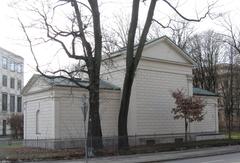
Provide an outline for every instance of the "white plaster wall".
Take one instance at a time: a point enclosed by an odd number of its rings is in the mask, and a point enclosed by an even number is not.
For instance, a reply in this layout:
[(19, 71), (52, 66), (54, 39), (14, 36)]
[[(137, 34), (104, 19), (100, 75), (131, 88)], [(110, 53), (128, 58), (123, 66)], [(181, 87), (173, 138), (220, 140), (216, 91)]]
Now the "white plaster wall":
[[(192, 74), (192, 66), (190, 65), (175, 64), (166, 62), (162, 62), (157, 60), (142, 59), (139, 64), (139, 67), (136, 73), (135, 79), (133, 84), (130, 104), (128, 118), (128, 135), (154, 134), (175, 133), (180, 133), (184, 132), (184, 128), (183, 121), (179, 120), (174, 120), (171, 111), (174, 106), (174, 100), (171, 96), (171, 92), (177, 89), (183, 89), (186, 94), (192, 95), (192, 81), (188, 79)], [(123, 84), (124, 75), (125, 71), (123, 69), (115, 72), (111, 72), (112, 76), (116, 76), (118, 82), (122, 82), (119, 86)], [(109, 78), (110, 82), (115, 82), (116, 79), (112, 77), (113, 78)]]
[(198, 96), (204, 99), (206, 105), (204, 109), (204, 114), (205, 112), (204, 119), (202, 121), (198, 122), (192, 122), (190, 125), (190, 132), (217, 132), (219, 131), (218, 118), (218, 112), (217, 101), (217, 97), (210, 96), (206, 96), (204, 97)]
[[(182, 120), (174, 120), (171, 111), (174, 106), (174, 100), (171, 96), (171, 93), (177, 89), (183, 89), (183, 91), (187, 93), (188, 91), (187, 77), (185, 72), (181, 74), (173, 73), (168, 72), (163, 69), (160, 71), (141, 69), (139, 69), (136, 75), (136, 108), (136, 134), (139, 135), (163, 134), (176, 133), (180, 133), (184, 132), (184, 126)], [(178, 68), (181, 69), (181, 67)]]
[[(54, 109), (54, 101), (52, 96), (52, 92), (50, 89), (49, 91), (41, 92), (34, 94), (28, 95), (24, 97), (24, 139), (54, 139), (55, 137), (54, 127), (55, 125), (55, 121), (54, 114), (55, 116)], [(40, 111), (39, 116), (39, 133), (36, 133), (36, 114), (38, 110)]]
[[(81, 108), (82, 103), (81, 99), (83, 96), (83, 94), (88, 95), (87, 90), (81, 89), (62, 88), (55, 90), (55, 110), (56, 114), (55, 116), (56, 122), (56, 126), (55, 130), (56, 134), (56, 138), (80, 138), (84, 137), (84, 131), (83, 114)], [(117, 124), (119, 107), (120, 91), (100, 90), (100, 117), (102, 129), (103, 136), (110, 136), (117, 135)]]
[(118, 118), (120, 102), (120, 91), (113, 91), (101, 90), (100, 93), (100, 117), (102, 128), (103, 137), (104, 136), (117, 136), (118, 134)]
[[(128, 135), (151, 134), (175, 133), (184, 132), (183, 120), (173, 120), (173, 115), (171, 114), (171, 110), (174, 106), (174, 102), (171, 96), (171, 92), (177, 89), (181, 89), (183, 88), (186, 94), (192, 95), (192, 80), (189, 80), (189, 76), (192, 76), (192, 64), (188, 62), (185, 58), (178, 54), (176, 50), (172, 48), (170, 44), (163, 41), (160, 43), (155, 43), (144, 49), (142, 58), (138, 67), (132, 89), (131, 98), (128, 116)], [(112, 83), (117, 85), (122, 88), (125, 74), (125, 58), (124, 55), (113, 59), (113, 63), (117, 66), (106, 73), (102, 68), (102, 78)]]
[(85, 93), (86, 96), (87, 94), (86, 90), (82, 89), (76, 89), (60, 87), (55, 89), (54, 93), (55, 107), (55, 112), (56, 112), (55, 116), (56, 124), (55, 128), (56, 136), (57, 139), (62, 138), (77, 138), (82, 137), (84, 136), (83, 123), (83, 114), (81, 110), (81, 99)]
[[(102, 79), (114, 84), (115, 85), (121, 88), (123, 87), (124, 78), (125, 74), (125, 70), (126, 66), (125, 61), (125, 56), (120, 56), (112, 59), (113, 65), (111, 68), (107, 70), (105, 67), (102, 67), (101, 71), (101, 75)], [(131, 95), (131, 98), (129, 106), (128, 119), (128, 134), (131, 135), (135, 135), (136, 131), (136, 119), (135, 112), (136, 110), (134, 109), (135, 107), (136, 92), (134, 91), (133, 91)], [(136, 90), (135, 89), (136, 85), (134, 81), (132, 88), (132, 90)], [(117, 107), (118, 111), (120, 107), (120, 102), (119, 104)], [(117, 135), (118, 132), (117, 131), (113, 134), (116, 135)], [(119, 100), (120, 101), (121, 97), (120, 95)], [(118, 115), (117, 114), (117, 118), (116, 121), (118, 119)]]
[[(182, 88), (186, 95), (192, 96), (192, 67), (194, 66), (181, 55), (179, 49), (173, 47), (173, 45), (162, 40), (163, 41), (158, 41), (146, 47), (143, 52), (142, 58), (139, 64), (132, 89), (131, 99), (128, 120), (128, 135), (155, 134), (184, 133), (184, 124), (183, 120), (174, 120), (171, 111), (174, 106), (174, 100), (171, 96), (171, 92)], [(207, 98), (208, 104), (206, 107), (206, 114), (205, 120), (198, 124), (192, 124), (191, 131), (193, 132), (214, 131), (218, 131), (218, 121), (218, 117), (215, 102), (211, 102)], [(124, 55), (113, 59), (117, 66), (114, 70), (114, 68), (107, 72), (102, 71), (103, 78), (121, 87), (123, 83), (125, 72), (125, 60)], [(111, 75), (107, 74), (110, 72)]]
[(175, 74), (183, 74), (192, 75), (192, 65), (190, 64), (183, 64), (175, 62), (162, 61), (162, 60), (155, 59), (143, 58), (139, 63), (138, 69), (143, 69), (157, 71), (167, 72)]

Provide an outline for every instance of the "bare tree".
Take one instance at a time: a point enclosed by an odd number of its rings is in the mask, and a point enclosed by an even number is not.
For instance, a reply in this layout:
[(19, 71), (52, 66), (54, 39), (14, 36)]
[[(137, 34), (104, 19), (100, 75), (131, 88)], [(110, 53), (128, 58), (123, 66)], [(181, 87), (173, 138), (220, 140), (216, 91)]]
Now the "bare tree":
[(210, 31), (203, 32), (199, 34), (195, 34), (190, 40), (188, 43), (188, 47), (187, 51), (192, 57), (196, 64), (194, 69), (193, 72), (194, 76), (193, 80), (193, 84), (195, 87), (199, 87), (213, 92), (217, 92), (217, 65), (219, 62), (219, 57), (223, 51), (224, 47), (222, 43), (223, 39), (221, 35), (213, 31), (209, 30)]
[(11, 130), (11, 134), (13, 138), (18, 139), (22, 139), (23, 137), (23, 114), (11, 114), (11, 115), (7, 120), (7, 122), (10, 126)]
[[(227, 19), (223, 18), (224, 22), (222, 24), (223, 27), (225, 27), (226, 31), (225, 31), (223, 43), (225, 43), (226, 47), (225, 55), (226, 63), (223, 67), (222, 70), (223, 68), (221, 79), (222, 77), (221, 88), (222, 98), (221, 98), (224, 108), (226, 118), (226, 127), (227, 125), (229, 139), (231, 139), (231, 132), (233, 129), (233, 124), (234, 119), (239, 119), (240, 108), (239, 103), (240, 103), (239, 94), (239, 90), (240, 86), (239, 82), (240, 68), (239, 62), (240, 54), (240, 32), (238, 28), (234, 26), (229, 18)], [(233, 117), (234, 113), (237, 113), (237, 117)]]
[[(46, 35), (46, 37), (43, 37), (44, 42), (54, 42), (58, 44), (69, 58), (76, 60), (80, 64), (76, 68), (68, 70), (66, 69), (59, 69), (55, 71), (42, 72), (35, 54), (33, 42), (29, 35), (28, 30), (29, 28), (23, 24), (22, 20), (18, 19), (24, 32), (37, 65), (36, 68), (39, 73), (44, 76), (51, 79), (60, 78), (66, 79), (76, 84), (76, 85), (89, 91), (89, 105), (88, 138), (93, 142), (92, 144), (95, 149), (102, 147), (102, 135), (99, 111), (99, 101), (100, 69), (102, 54), (102, 36), (100, 20), (99, 5), (97, 0), (89, 0), (83, 3), (83, 2), (75, 0), (59, 0), (52, 6), (47, 3), (40, 2), (41, 6), (31, 6), (31, 12), (38, 15), (39, 25)], [(56, 15), (60, 13), (56, 10), (64, 11), (64, 7), (69, 7), (73, 12), (62, 19), (67, 19), (66, 24), (60, 24), (54, 23)], [(89, 80), (89, 85), (83, 85), (79, 84), (79, 78), (80, 74), (84, 74)]]
[[(42, 75), (52, 79), (60, 77), (70, 80), (80, 87), (85, 88), (89, 90), (89, 100), (90, 106), (88, 136), (98, 137), (102, 138), (101, 125), (99, 115), (99, 75), (101, 62), (102, 48), (102, 36), (100, 20), (99, 8), (97, 0), (89, 0), (85, 3), (77, 0), (58, 0), (56, 5), (52, 8), (43, 5), (42, 10), (40, 10), (36, 7), (33, 6), (32, 11), (36, 13), (40, 16), (41, 27), (46, 31), (47, 38), (46, 42), (51, 41), (59, 43), (68, 57), (78, 60), (83, 65), (75, 71), (68, 72), (64, 69), (62, 69), (52, 72), (53, 76), (47, 74), (41, 71), (33, 49), (33, 45), (25, 26), (21, 23), (22, 27), (30, 46), (33, 55), (37, 64), (37, 69)], [(144, 0), (145, 3), (149, 3), (149, 7), (144, 25), (138, 41), (136, 41), (139, 13), (140, 0), (133, 0), (131, 18), (127, 36), (126, 57), (126, 71), (123, 88), (118, 123), (119, 144), (119, 148), (124, 147), (128, 147), (127, 119), (128, 115), (129, 106), (131, 91), (135, 73), (142, 55), (142, 53), (153, 18), (154, 13), (157, 0), (146, 1)], [(69, 24), (63, 24), (65, 25), (69, 25), (68, 28), (57, 27), (57, 25), (52, 23), (56, 10), (67, 5), (71, 5), (73, 13), (72, 16), (67, 16)], [(199, 22), (210, 14), (210, 10), (213, 6), (213, 4), (209, 5), (205, 14), (201, 17), (194, 19), (185, 17), (174, 5), (167, 0), (161, 0), (182, 19), (189, 21)], [(85, 73), (89, 79), (89, 85), (87, 86), (80, 85), (77, 81), (80, 80), (75, 78), (76, 73)], [(96, 148), (101, 147), (102, 143), (101, 139), (95, 139), (99, 141), (92, 143)], [(45, 9), (49, 10), (51, 9), (53, 14), (49, 17)], [(83, 13), (81, 9), (88, 12), (90, 16), (82, 15)], [(137, 47), (135, 47), (135, 42), (139, 42)], [(82, 54), (76, 49), (81, 49)], [(93, 39), (88, 39), (89, 36)], [(68, 43), (65, 42), (67, 39)]]
[[(118, 128), (119, 142), (118, 147), (121, 148), (126, 148), (129, 146), (128, 141), (127, 122), (129, 106), (130, 99), (133, 82), (135, 73), (142, 55), (143, 50), (146, 40), (148, 32), (149, 34), (149, 29), (153, 20), (153, 17), (156, 4), (157, 0), (154, 0), (150, 1), (150, 3), (148, 11), (146, 20), (140, 37), (140, 40), (135, 50), (135, 48), (134, 42), (135, 44), (135, 38), (137, 26), (139, 16), (139, 6), (140, 0), (133, 0), (132, 9), (131, 19), (130, 24), (128, 35), (128, 39), (126, 50), (126, 70), (123, 87), (122, 94), (120, 109), (118, 123)], [(209, 4), (207, 12), (201, 17), (197, 19), (191, 19), (187, 18), (179, 12), (177, 8), (167, 0), (162, 0), (165, 4), (171, 8), (178, 16), (185, 20), (190, 21), (199, 22), (210, 14), (210, 9), (214, 6), (210, 5)]]
[[(104, 28), (104, 31), (103, 38), (105, 38), (104, 41), (105, 44), (103, 44), (104, 46), (107, 45), (112, 48), (106, 48), (109, 50), (110, 54), (116, 51), (121, 49), (126, 48), (128, 40), (128, 34), (130, 22), (130, 15), (122, 14), (115, 14), (113, 18), (113, 24), (112, 24), (108, 27)], [(134, 43), (135, 45), (139, 43), (140, 38), (142, 30), (141, 24), (138, 21), (136, 29), (136, 33)]]
[(169, 20), (168, 24), (164, 25), (162, 24), (158, 21), (154, 19), (153, 22), (153, 29), (151, 32), (151, 36), (157, 38), (155, 37), (160, 37), (164, 33), (178, 46), (182, 49), (182, 50), (187, 51), (188, 47), (187, 47), (190, 40), (194, 32), (194, 28), (191, 24), (191, 23), (185, 20), (177, 20), (177, 18), (175, 18)]
[(233, 120), (234, 104), (237, 101), (234, 101), (234, 97), (236, 92), (234, 90), (235, 85), (234, 84), (234, 76), (237, 74), (234, 74), (235, 69), (234, 58), (235, 53), (232, 47), (229, 47), (229, 51), (227, 51), (227, 53), (229, 61), (227, 64), (223, 64), (221, 68), (222, 69), (221, 78), (221, 88), (220, 88), (222, 96), (222, 100), (226, 117), (226, 127), (227, 125), (229, 139), (231, 139), (232, 124)]
[(182, 50), (187, 51), (188, 51), (188, 45), (192, 35), (193, 35), (194, 31), (194, 29), (191, 25), (190, 22), (186, 21), (179, 21), (172, 25), (174, 26), (172, 28), (171, 26), (170, 37), (176, 45), (178, 45)]

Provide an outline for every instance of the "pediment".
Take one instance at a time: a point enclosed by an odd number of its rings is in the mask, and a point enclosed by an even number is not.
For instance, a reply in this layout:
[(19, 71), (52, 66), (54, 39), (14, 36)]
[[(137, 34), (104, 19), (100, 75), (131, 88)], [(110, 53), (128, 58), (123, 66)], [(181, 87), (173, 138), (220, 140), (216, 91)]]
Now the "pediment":
[(161, 60), (173, 62), (185, 64), (193, 64), (193, 62), (191, 58), (181, 49), (170, 40), (169, 38), (165, 37), (161, 39), (160, 39), (149, 44), (145, 46), (142, 56), (148, 58)]
[(24, 95), (32, 93), (37, 92), (44, 90), (45, 90), (51, 87), (51, 85), (49, 85), (49, 83), (42, 78), (41, 79), (40, 75), (33, 75), (32, 77), (23, 89), (22, 91), (22, 95), (23, 93)]

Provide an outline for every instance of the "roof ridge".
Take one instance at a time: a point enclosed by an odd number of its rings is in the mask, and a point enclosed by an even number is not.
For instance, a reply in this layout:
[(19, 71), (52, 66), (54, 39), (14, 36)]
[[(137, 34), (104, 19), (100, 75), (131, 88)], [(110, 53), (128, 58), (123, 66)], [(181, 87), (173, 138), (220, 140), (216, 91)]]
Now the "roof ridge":
[[(77, 87), (77, 85), (72, 81), (68, 79), (64, 78), (60, 76), (55, 78), (48, 78), (40, 74), (34, 74), (30, 80), (33, 78), (37, 78), (37, 77), (41, 78), (47, 82), (48, 84), (58, 86), (68, 86)], [(120, 90), (120, 87), (117, 86), (109, 82), (102, 79), (100, 79), (100, 89), (105, 89)], [(89, 83), (89, 80), (78, 80), (78, 82), (81, 86), (81, 84), (85, 86)]]

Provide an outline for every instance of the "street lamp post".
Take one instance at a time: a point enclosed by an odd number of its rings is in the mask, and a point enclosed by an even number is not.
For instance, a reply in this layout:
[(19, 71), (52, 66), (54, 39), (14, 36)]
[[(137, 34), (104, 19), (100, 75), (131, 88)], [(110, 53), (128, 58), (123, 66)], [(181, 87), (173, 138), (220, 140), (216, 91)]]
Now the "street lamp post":
[(88, 153), (87, 138), (87, 134), (86, 123), (88, 108), (87, 103), (87, 99), (86, 95), (82, 95), (84, 96), (80, 99), (82, 99), (82, 104), (81, 109), (84, 117), (83, 122), (84, 120), (84, 130), (85, 144), (85, 162), (88, 163)]

